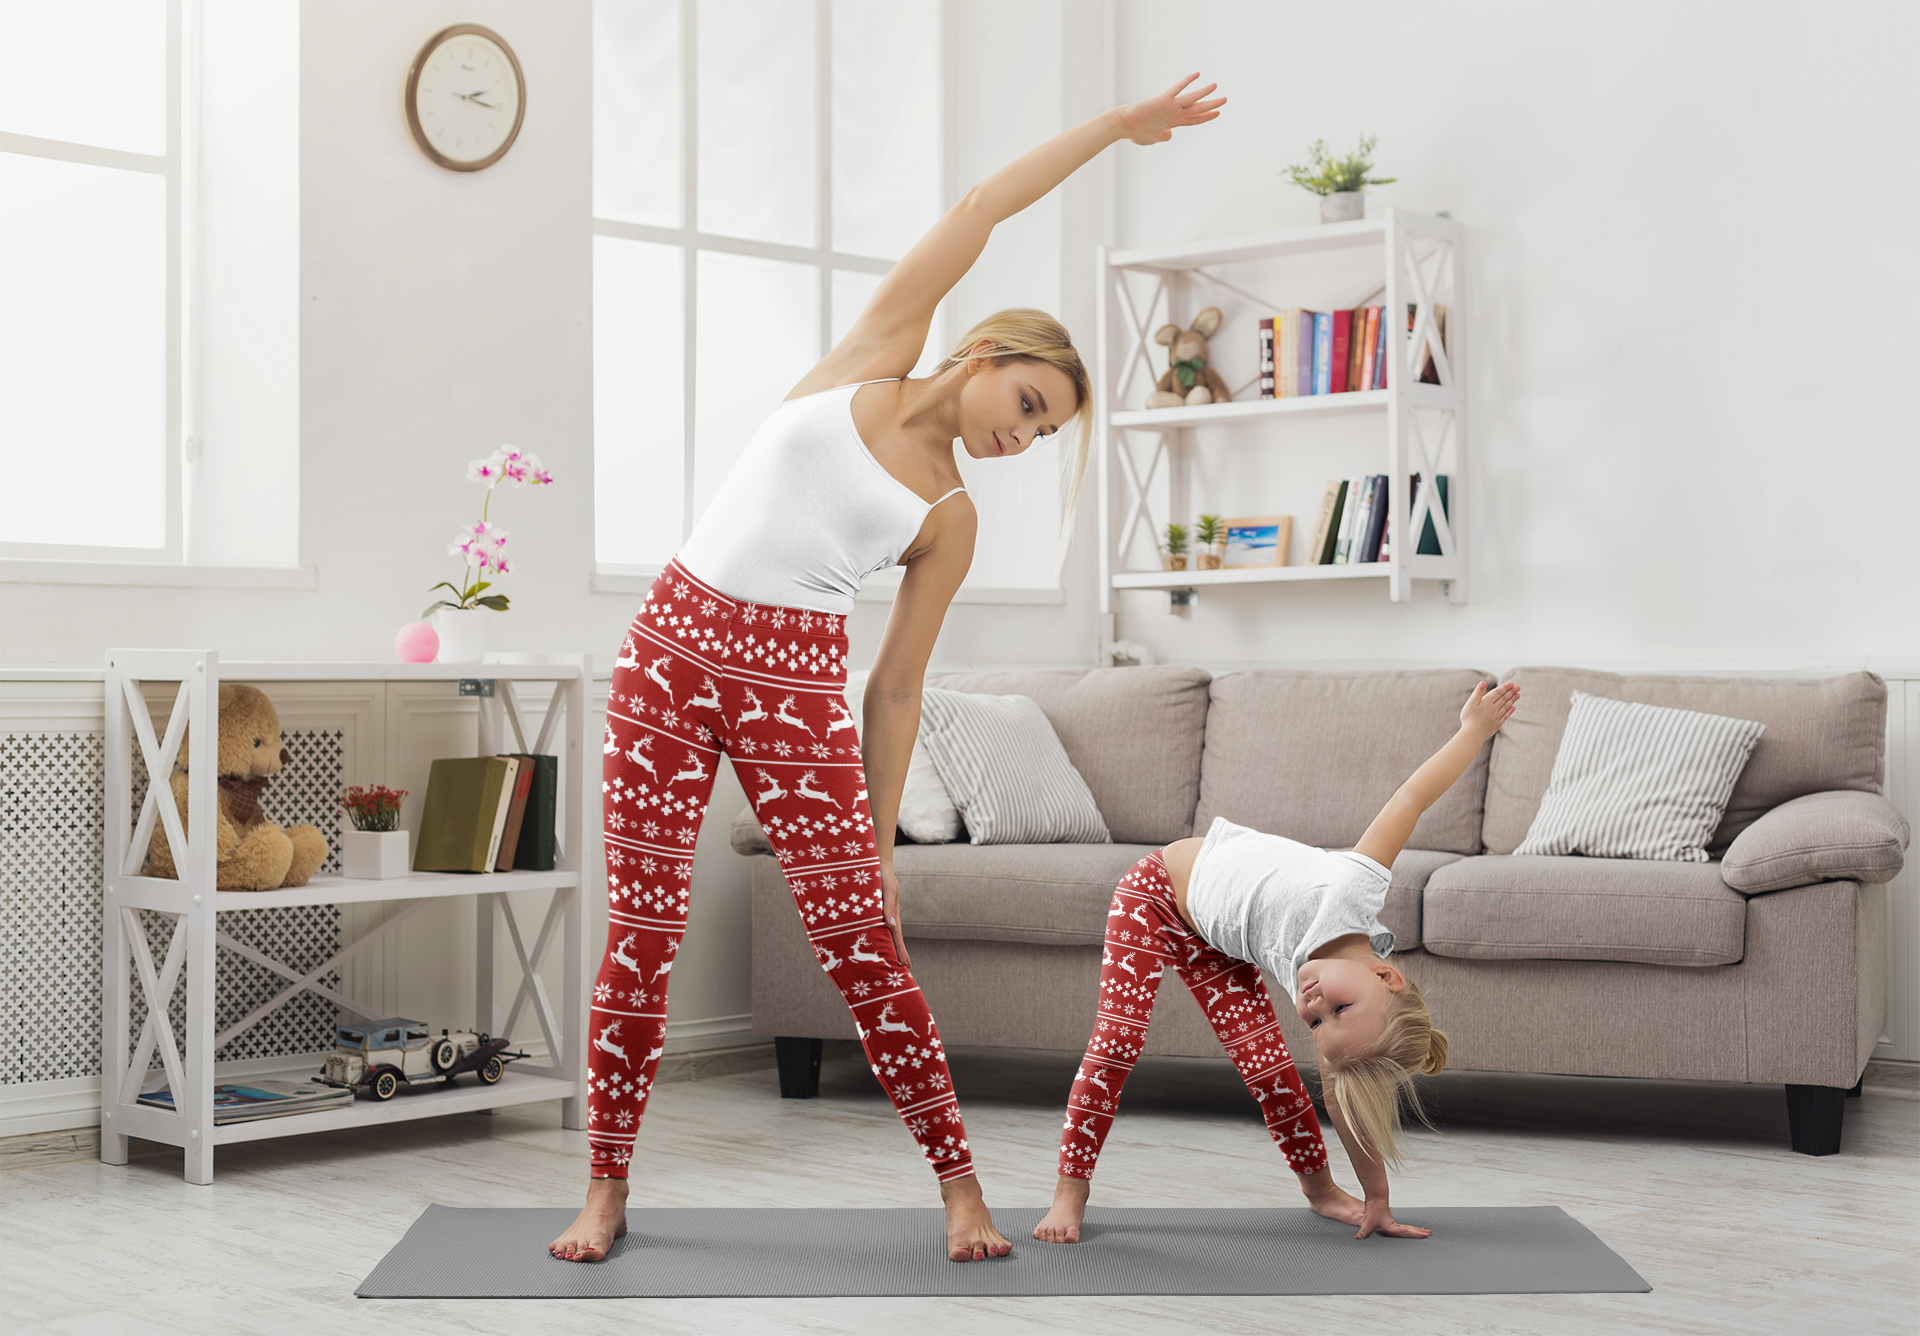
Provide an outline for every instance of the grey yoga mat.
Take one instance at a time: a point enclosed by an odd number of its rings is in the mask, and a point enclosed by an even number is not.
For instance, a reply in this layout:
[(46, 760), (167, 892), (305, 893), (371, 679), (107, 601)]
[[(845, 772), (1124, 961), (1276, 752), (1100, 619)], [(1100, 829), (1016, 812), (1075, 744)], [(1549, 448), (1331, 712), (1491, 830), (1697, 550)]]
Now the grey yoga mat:
[(630, 1232), (601, 1264), (562, 1263), (547, 1256), (544, 1246), (572, 1222), (573, 1209), (461, 1209), (432, 1205), (355, 1291), (362, 1298), (472, 1298), (1130, 1295), (1421, 1294), (1647, 1292), (1651, 1287), (1623, 1260), (1559, 1207), (1404, 1209), (1402, 1218), (1435, 1230), (1429, 1240), (1353, 1239), (1353, 1228), (1318, 1217), (1305, 1208), (1227, 1209), (1090, 1208), (1078, 1245), (1043, 1244), (1030, 1239), (1042, 1209), (1000, 1209), (995, 1222), (1016, 1246), (1009, 1258), (960, 1265), (946, 1261), (940, 1209), (636, 1209), (629, 1212)]

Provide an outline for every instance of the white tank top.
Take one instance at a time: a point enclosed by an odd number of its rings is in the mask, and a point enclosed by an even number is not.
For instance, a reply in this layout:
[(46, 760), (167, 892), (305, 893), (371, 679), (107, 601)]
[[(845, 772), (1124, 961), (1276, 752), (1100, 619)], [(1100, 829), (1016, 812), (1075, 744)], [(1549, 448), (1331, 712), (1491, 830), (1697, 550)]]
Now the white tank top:
[(692, 575), (721, 593), (743, 601), (843, 615), (850, 613), (861, 582), (870, 573), (895, 565), (917, 535), (934, 505), (965, 489), (956, 487), (930, 504), (888, 473), (862, 442), (852, 418), (851, 400), (864, 382), (786, 401), (758, 429), (681, 549), (678, 560)]

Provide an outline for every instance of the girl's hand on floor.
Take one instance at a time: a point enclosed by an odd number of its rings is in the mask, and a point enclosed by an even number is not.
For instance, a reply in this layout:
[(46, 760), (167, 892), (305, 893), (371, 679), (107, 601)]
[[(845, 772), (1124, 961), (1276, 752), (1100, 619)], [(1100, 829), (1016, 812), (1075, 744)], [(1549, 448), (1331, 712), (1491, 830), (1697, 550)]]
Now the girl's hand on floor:
[(1163, 93), (1128, 105), (1121, 110), (1122, 127), (1127, 138), (1136, 144), (1147, 145), (1167, 141), (1175, 128), (1201, 124), (1216, 118), (1225, 98), (1204, 99), (1218, 87), (1213, 82), (1201, 88), (1189, 90), (1189, 86), (1201, 76), (1196, 72), (1178, 82)]
[(882, 865), (880, 869), (883, 894), (883, 911), (888, 929), (891, 934), (896, 954), (902, 965), (911, 969), (911, 959), (906, 947), (900, 912), (900, 888), (894, 872), (890, 866)]
[(1388, 1237), (1405, 1238), (1425, 1238), (1431, 1235), (1432, 1230), (1395, 1222), (1385, 1198), (1371, 1199), (1366, 1201), (1356, 1238), (1365, 1238), (1376, 1232)]
[(1519, 683), (1511, 681), (1489, 691), (1485, 682), (1478, 684), (1461, 711), (1460, 721), (1463, 728), (1471, 730), (1483, 738), (1490, 737), (1514, 714), (1520, 694)]

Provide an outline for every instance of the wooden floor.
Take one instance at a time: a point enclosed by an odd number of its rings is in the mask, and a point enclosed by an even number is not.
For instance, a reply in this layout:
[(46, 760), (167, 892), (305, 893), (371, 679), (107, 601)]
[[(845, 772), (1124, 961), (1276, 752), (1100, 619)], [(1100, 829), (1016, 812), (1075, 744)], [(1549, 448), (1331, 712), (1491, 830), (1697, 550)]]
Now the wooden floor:
[[(1780, 1089), (1458, 1073), (1435, 1083), (1441, 1133), (1416, 1135), (1416, 1160), (1394, 1185), (1400, 1218), (1418, 1221), (1421, 1205), (1560, 1205), (1594, 1231), (1654, 1285), (1651, 1295), (1239, 1299), (358, 1301), (351, 1291), (426, 1205), (557, 1206), (576, 1201), (587, 1163), (584, 1134), (559, 1129), (557, 1104), (262, 1142), (221, 1150), (212, 1188), (184, 1184), (177, 1151), (143, 1144), (126, 1168), (89, 1161), (32, 1164), (0, 1174), (0, 1310), (8, 1333), (279, 1333), (349, 1329), (526, 1336), (628, 1329), (657, 1333), (782, 1332), (1269, 1332), (1321, 1325), (1332, 1331), (1527, 1333), (1915, 1332), (1920, 1287), (1920, 1095), (1876, 1085), (1850, 1104), (1842, 1154), (1818, 1160), (1789, 1152)], [(635, 1180), (640, 1204), (773, 1206), (934, 1204), (931, 1180), (865, 1067), (845, 1057), (827, 1063), (817, 1101), (781, 1102), (770, 1069), (663, 1086), (648, 1113)], [(1225, 1062), (1148, 1058), (1135, 1074), (1095, 1182), (1096, 1201), (1114, 1205), (1294, 1205), (1299, 1198)], [(1072, 1055), (961, 1050), (953, 1065), (990, 1202), (1034, 1205), (1046, 1202)]]

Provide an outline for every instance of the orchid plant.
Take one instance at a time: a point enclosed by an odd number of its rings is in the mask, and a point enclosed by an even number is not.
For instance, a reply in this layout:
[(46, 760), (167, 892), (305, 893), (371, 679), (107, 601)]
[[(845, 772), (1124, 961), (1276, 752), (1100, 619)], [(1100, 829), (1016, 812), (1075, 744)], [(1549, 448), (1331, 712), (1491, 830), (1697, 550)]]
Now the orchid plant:
[(461, 586), (443, 580), (428, 592), (444, 588), (454, 596), (431, 603), (421, 615), (424, 620), (440, 608), (467, 610), (483, 607), (504, 613), (510, 607), (507, 595), (484, 593), (493, 585), (488, 576), (504, 576), (512, 572), (504, 550), (508, 533), (490, 520), (491, 495), (501, 482), (532, 486), (551, 485), (553, 478), (534, 454), (503, 445), (487, 459), (471, 461), (466, 480), (483, 484), (486, 490), (480, 519), (457, 534), (447, 549), (449, 555), (461, 557), (465, 566)]

